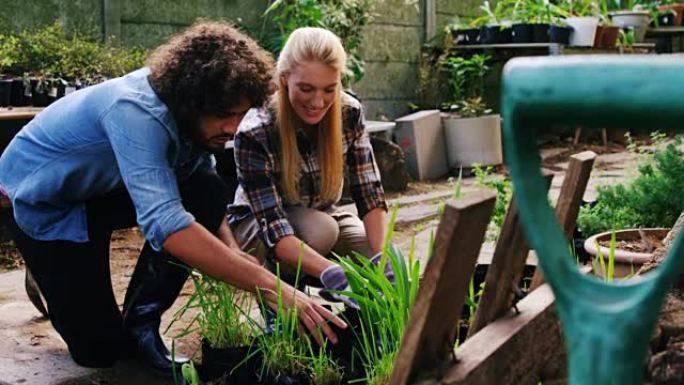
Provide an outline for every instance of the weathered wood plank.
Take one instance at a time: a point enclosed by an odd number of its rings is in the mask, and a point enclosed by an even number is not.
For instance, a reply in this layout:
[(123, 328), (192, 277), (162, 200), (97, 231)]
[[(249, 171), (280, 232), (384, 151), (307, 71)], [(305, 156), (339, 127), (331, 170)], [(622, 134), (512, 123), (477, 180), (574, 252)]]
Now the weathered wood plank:
[(468, 283), (474, 269), (475, 264), (495, 202), (495, 193), (490, 191), (479, 191), (470, 196), (447, 204), (439, 225), (436, 236), (433, 255), (426, 268), (423, 278), (402, 344), (395, 363), (391, 383), (397, 385), (412, 382), (418, 371), (429, 372), (448, 362), (448, 358), (453, 352), (457, 324), (465, 298)]
[[(557, 217), (567, 239), (571, 239), (574, 231), (579, 210), (590, 176), (594, 161), (597, 155), (591, 151), (586, 151), (571, 156), (567, 172), (564, 179), (556, 206)], [(536, 269), (530, 288), (531, 291), (540, 286), (544, 281), (541, 269)]]
[(544, 285), (519, 302), (520, 314), (517, 315), (512, 311), (488, 325), (460, 346), (456, 351), (458, 362), (449, 369), (442, 378), (434, 378), (421, 381), (414, 384), (428, 385), (537, 385), (546, 367), (564, 367), (564, 347), (559, 322), (553, 305), (554, 297), (550, 287)]
[[(509, 205), (503, 225), (495, 248), (492, 261), (486, 273), (484, 290), (478, 304), (476, 312), (468, 331), (468, 338), (505, 313), (511, 307), (514, 296), (514, 288), (516, 289), (521, 277), (530, 248), (527, 243), (524, 232), (518, 218), (518, 211), (513, 198)], [(554, 174), (547, 170), (543, 170), (547, 190), (550, 186)]]

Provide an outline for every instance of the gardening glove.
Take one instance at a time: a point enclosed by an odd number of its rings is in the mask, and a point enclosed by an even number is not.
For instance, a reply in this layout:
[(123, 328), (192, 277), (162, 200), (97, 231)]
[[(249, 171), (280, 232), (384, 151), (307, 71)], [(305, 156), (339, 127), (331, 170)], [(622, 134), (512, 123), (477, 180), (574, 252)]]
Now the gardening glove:
[[(393, 286), (395, 283), (395, 277), (391, 262), (388, 256), (386, 263), (384, 267), (384, 275)], [(369, 259), (374, 266), (378, 266), (381, 262), (383, 253), (381, 251)]]
[(320, 276), (320, 280), (324, 287), (320, 292), (321, 297), (332, 302), (340, 302), (344, 303), (346, 307), (352, 308), (358, 310), (360, 309), (358, 303), (354, 300), (342, 294), (330, 292), (331, 290), (346, 291), (351, 291), (344, 271), (342, 267), (338, 265), (332, 265), (323, 271)]

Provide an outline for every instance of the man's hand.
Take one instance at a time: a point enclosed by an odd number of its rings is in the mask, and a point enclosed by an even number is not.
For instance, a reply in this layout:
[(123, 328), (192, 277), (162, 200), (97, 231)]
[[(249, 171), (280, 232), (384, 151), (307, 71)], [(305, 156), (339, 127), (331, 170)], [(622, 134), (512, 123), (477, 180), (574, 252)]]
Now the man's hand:
[[(320, 346), (324, 345), (321, 336), (324, 335), (335, 345), (338, 341), (337, 336), (327, 323), (330, 321), (340, 328), (344, 329), (348, 326), (344, 321), (322, 306), (314, 302), (311, 298), (287, 285), (281, 282), (281, 288), (283, 305), (285, 309), (297, 309), (297, 315), (301, 323)], [(274, 291), (261, 289), (259, 291), (267, 302), (269, 306), (275, 310), (277, 309), (277, 296)]]

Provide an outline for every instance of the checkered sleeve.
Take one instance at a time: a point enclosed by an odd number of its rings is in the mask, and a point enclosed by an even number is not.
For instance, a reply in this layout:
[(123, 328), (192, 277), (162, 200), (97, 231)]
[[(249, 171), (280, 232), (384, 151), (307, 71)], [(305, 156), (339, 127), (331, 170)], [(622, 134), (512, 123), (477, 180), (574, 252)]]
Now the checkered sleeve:
[(281, 197), (277, 191), (273, 169), (273, 161), (275, 154), (269, 151), (265, 145), (266, 141), (259, 141), (256, 137), (254, 131), (239, 131), (235, 139), (234, 146), (238, 180), (247, 195), (252, 212), (255, 216), (260, 229), (260, 234), (266, 245), (270, 248), (274, 247), (280, 239), (287, 235), (294, 235), (294, 230), (288, 220), (284, 210)]
[(362, 108), (359, 104), (359, 108), (350, 108), (344, 118), (345, 134), (349, 143), (347, 155), (347, 163), (349, 175), (350, 191), (357, 208), (360, 218), (364, 218), (368, 212), (376, 208), (381, 208), (387, 211), (387, 206), (378, 168), (375, 161), (369, 135), (365, 128), (365, 120)]

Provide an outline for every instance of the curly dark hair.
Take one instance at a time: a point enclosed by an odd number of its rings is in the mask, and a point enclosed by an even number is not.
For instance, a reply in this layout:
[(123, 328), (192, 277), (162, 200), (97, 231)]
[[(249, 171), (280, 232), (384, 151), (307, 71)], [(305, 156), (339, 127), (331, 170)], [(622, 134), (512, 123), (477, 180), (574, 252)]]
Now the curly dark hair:
[(203, 116), (221, 116), (231, 108), (239, 104), (241, 97), (245, 97), (255, 106), (261, 106), (275, 90), (272, 81), (274, 65), (273, 57), (248, 36), (226, 22), (200, 20), (156, 49), (151, 55), (147, 63), (151, 71), (149, 78), (151, 85), (162, 101), (167, 104), (175, 118), (182, 122), (192, 122)]

